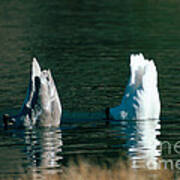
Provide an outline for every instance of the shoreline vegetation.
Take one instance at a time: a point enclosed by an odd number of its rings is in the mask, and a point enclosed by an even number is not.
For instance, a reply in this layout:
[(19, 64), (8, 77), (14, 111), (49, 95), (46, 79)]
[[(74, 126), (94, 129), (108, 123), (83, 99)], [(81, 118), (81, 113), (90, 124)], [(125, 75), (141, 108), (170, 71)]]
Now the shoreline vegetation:
[(69, 161), (68, 165), (61, 168), (61, 171), (56, 171), (56, 173), (52, 171), (45, 170), (41, 173), (33, 172), (22, 175), (18, 177), (10, 176), (11, 175), (4, 177), (0, 176), (0, 179), (7, 179), (12, 180), (10, 179), (27, 180), (29, 179), (34, 180), (40, 179), (51, 180), (165, 180), (178, 179), (180, 178), (175, 178), (175, 174), (173, 172), (166, 169), (157, 170), (139, 169), (132, 169), (130, 163), (127, 161), (118, 160), (116, 163), (109, 167), (108, 166), (104, 164), (98, 165), (95, 163), (91, 161), (87, 161), (84, 159), (78, 159), (78, 161)]

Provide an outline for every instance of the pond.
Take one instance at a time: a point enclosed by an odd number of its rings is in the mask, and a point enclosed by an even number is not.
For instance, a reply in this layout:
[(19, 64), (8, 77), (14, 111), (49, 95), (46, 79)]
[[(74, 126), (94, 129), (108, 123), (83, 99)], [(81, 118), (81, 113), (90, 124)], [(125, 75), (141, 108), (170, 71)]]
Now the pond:
[[(179, 74), (180, 66), (180, 23), (179, 18), (180, 2), (167, 0), (163, 1), (149, 0), (141, 1), (123, 0), (105, 1), (107, 0), (95, 1), (77, 0), (71, 1), (59, 0), (49, 1), (36, 0), (28, 1), (11, 1), (1, 0), (0, 5), (0, 42), (0, 114), (8, 113), (16, 114), (20, 109), (25, 97), (29, 79), (30, 64), (34, 55), (38, 59), (42, 67), (51, 69), (61, 100), (65, 114), (76, 113), (77, 117), (70, 121), (63, 118), (60, 129), (35, 129), (30, 131), (20, 130), (7, 130), (0, 129), (0, 175), (20, 174), (32, 169), (49, 169), (55, 171), (74, 156), (83, 156), (87, 158), (97, 158), (103, 161), (114, 161), (120, 158), (129, 158), (134, 162), (134, 166), (140, 166), (143, 161), (156, 163), (159, 158), (173, 161), (173, 168), (178, 169), (176, 165), (180, 151), (178, 147), (180, 131), (180, 95)], [(152, 121), (123, 121), (107, 126), (101, 116), (106, 107), (112, 107), (120, 104), (129, 76), (129, 54), (143, 52), (146, 58), (154, 60), (157, 67), (159, 83), (158, 83), (161, 101), (161, 115), (160, 120)], [(84, 114), (94, 114), (93, 119), (79, 118)]]

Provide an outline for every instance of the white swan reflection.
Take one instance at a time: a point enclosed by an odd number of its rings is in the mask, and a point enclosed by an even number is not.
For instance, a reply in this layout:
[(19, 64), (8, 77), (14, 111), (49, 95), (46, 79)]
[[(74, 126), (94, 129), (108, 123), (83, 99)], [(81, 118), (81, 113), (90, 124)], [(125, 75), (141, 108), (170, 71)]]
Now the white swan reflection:
[(130, 154), (130, 159), (132, 160), (132, 164), (134, 168), (140, 168), (157, 169), (159, 168), (159, 164), (158, 164), (160, 156), (161, 156), (161, 151), (159, 147), (160, 146), (160, 142), (157, 138), (160, 134), (160, 123), (159, 125), (160, 120), (147, 120), (143, 121), (137, 121), (136, 124), (136, 132), (134, 135), (134, 141), (136, 141), (136, 143), (131, 145), (128, 150), (129, 156)]
[(153, 120), (149, 119), (151, 120), (141, 120), (133, 121), (135, 120), (123, 121), (120, 122), (119, 125), (115, 125), (113, 129), (117, 132), (119, 131), (122, 137), (118, 136), (117, 138), (121, 138), (125, 139), (123, 147), (124, 146), (125, 147), (127, 154), (129, 158), (133, 168), (139, 168), (158, 169), (159, 167), (159, 159), (161, 155), (160, 142), (157, 137), (158, 136), (160, 135), (160, 123), (159, 125), (160, 120)]

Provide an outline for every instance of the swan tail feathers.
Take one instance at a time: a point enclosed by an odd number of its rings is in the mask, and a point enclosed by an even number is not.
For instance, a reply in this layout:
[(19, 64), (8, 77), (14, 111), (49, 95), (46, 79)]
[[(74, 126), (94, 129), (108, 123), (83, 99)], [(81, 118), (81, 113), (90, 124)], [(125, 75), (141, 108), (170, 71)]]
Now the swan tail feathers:
[(41, 68), (36, 58), (34, 56), (32, 63), (31, 74), (32, 72), (31, 77), (34, 78), (37, 76), (39, 77), (41, 74)]
[(145, 65), (144, 75), (142, 79), (143, 88), (145, 89), (146, 88), (155, 88), (157, 85), (157, 72), (156, 67), (153, 60), (151, 60), (151, 62), (150, 60), (146, 66)]
[(142, 55), (141, 53), (136, 55), (132, 54), (130, 58), (130, 67), (131, 73), (130, 80), (130, 84), (132, 84), (134, 85), (136, 89), (140, 87), (141, 88), (151, 87), (157, 85), (157, 72), (156, 67), (153, 60), (149, 60), (144, 58), (143, 53)]

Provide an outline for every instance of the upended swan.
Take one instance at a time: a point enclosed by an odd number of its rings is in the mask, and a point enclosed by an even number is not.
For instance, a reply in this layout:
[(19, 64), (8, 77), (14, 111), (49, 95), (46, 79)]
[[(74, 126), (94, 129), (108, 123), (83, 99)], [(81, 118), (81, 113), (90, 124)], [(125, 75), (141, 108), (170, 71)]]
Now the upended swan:
[(37, 61), (36, 58), (33, 58), (30, 76), (29, 86), (27, 90), (27, 94), (19, 114), (15, 116), (10, 117), (6, 114), (3, 116), (5, 128), (7, 128), (8, 124), (8, 122), (6, 121), (13, 122), (14, 126), (19, 127), (26, 127), (28, 128), (36, 126), (54, 127), (58, 127), (60, 125), (60, 121), (62, 113), (62, 109), (61, 104), (57, 90), (50, 70), (41, 70), (40, 66)]
[[(156, 67), (153, 60), (149, 60), (144, 58), (142, 54), (136, 55), (131, 55), (130, 60), (130, 77), (129, 82), (126, 88), (122, 101), (120, 105), (115, 107), (106, 109), (106, 115), (107, 119), (121, 120), (140, 119), (159, 119), (160, 113), (160, 101), (158, 89), (158, 77)], [(38, 126), (59, 126), (62, 113), (62, 109), (60, 101), (56, 87), (50, 71), (51, 70), (45, 70), (41, 71), (41, 69), (36, 59), (33, 58), (29, 85), (26, 98), (20, 112), (17, 116), (10, 117), (6, 114), (3, 116), (5, 127), (8, 125), (8, 121), (13, 123), (17, 126), (29, 127)]]
[(123, 120), (128, 119), (126, 120), (137, 119), (135, 120), (142, 119), (159, 119), (160, 113), (160, 101), (158, 89), (158, 76), (155, 64), (154, 64), (153, 60), (149, 60), (144, 58), (144, 56), (140, 53), (141, 54), (133, 55), (133, 53), (130, 57), (130, 78), (120, 105), (112, 108), (108, 108), (106, 112), (108, 117), (111, 119), (111, 118), (115, 120)]

